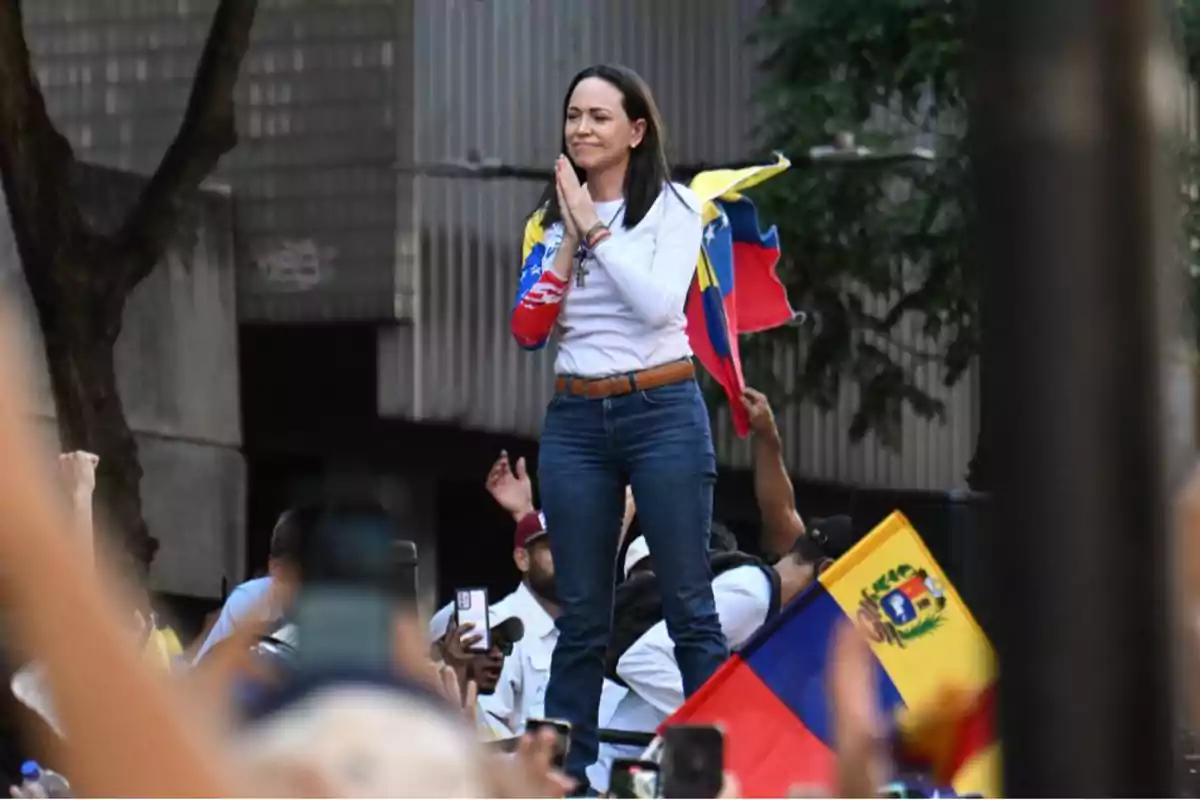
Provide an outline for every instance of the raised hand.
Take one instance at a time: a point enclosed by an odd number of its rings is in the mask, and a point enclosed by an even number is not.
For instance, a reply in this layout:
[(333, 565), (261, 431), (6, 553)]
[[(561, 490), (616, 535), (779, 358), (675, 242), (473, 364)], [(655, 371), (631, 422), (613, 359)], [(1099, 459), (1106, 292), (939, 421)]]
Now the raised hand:
[(474, 633), (475, 623), (467, 622), (459, 626), (456, 621), (451, 621), (444, 638), (442, 647), (443, 661), (458, 672), (465, 673), (465, 668), (474, 655), (470, 648), (484, 638), (482, 632)]
[(514, 471), (510, 464), (507, 452), (503, 450), (490, 470), (485, 484), (488, 491), (496, 502), (517, 520), (534, 510), (532, 483), (527, 473), (525, 459), (519, 457)]
[(555, 162), (555, 185), (558, 204), (564, 228), (564, 246), (574, 250), (580, 239), (580, 234), (563, 191), (563, 183), (558, 173), (563, 169), (564, 162), (566, 162), (565, 169), (572, 170), (571, 166), (561, 155)]
[(96, 471), (99, 461), (98, 456), (82, 451), (76, 451), (58, 456), (59, 470), (69, 495), (73, 510), (75, 527), (79, 535), (91, 549), (94, 536), (92, 501), (96, 483)]
[(767, 397), (762, 393), (750, 387), (743, 388), (741, 400), (749, 416), (751, 430), (757, 435), (777, 435), (777, 429), (774, 415)]
[(565, 156), (560, 156), (556, 164), (556, 183), (562, 207), (564, 219), (570, 216), (573, 220), (577, 236), (583, 237), (599, 220), (592, 198), (586, 188), (580, 183), (572, 165)]

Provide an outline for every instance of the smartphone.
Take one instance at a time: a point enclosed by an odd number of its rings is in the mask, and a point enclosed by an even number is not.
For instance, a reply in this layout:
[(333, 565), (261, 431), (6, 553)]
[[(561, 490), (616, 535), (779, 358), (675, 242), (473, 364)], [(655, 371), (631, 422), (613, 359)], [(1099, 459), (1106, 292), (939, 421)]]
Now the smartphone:
[(395, 615), (401, 603), (402, 573), (400, 559), (396, 556), (397, 528), (384, 510), (369, 506), (307, 508), (299, 512), (300, 538), (300, 589), (293, 612), (298, 633), (297, 662), (301, 670), (348, 668), (375, 671), (394, 670)]
[(475, 635), (482, 634), (482, 638), (469, 647), (470, 651), (487, 653), (491, 649), (490, 630), (490, 618), (488, 598), (488, 592), (486, 588), (467, 588), (456, 590), (456, 621), (460, 627), (468, 623), (473, 624), (473, 628), (468, 635)]
[(723, 787), (724, 739), (722, 731), (714, 726), (680, 726), (668, 727), (663, 734), (663, 746), (661, 762), (661, 796), (665, 798), (716, 798)]
[(615, 798), (654, 798), (659, 796), (659, 765), (651, 761), (618, 758), (613, 761), (610, 774), (609, 796)]
[(563, 769), (570, 744), (571, 724), (565, 721), (534, 718), (529, 718), (526, 722), (525, 733), (536, 734), (542, 730), (549, 728), (555, 733), (555, 747), (552, 759), (552, 766), (559, 770)]

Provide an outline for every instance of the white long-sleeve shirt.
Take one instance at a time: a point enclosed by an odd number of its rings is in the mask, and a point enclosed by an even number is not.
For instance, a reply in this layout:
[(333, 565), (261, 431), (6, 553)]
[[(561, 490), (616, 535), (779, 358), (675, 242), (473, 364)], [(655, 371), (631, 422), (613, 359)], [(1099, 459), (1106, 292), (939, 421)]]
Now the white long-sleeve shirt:
[(523, 271), (517, 306), (561, 303), (555, 328), (558, 334), (556, 373), (593, 378), (638, 371), (679, 360), (692, 355), (686, 332), (685, 300), (696, 268), (702, 241), (701, 202), (686, 185), (665, 185), (656, 202), (638, 224), (627, 231), (623, 226), (625, 207), (624, 200), (595, 203), (597, 215), (610, 229), (612, 234), (575, 266), (573, 278), (565, 287), (554, 278), (551, 268), (564, 236), (561, 222), (548, 228), (541, 244)]
[[(616, 714), (622, 714), (625, 704), (643, 702), (654, 708), (659, 714), (659, 722), (663, 721), (685, 702), (682, 677), (675, 659), (674, 644), (667, 631), (665, 621), (660, 621), (639, 638), (621, 657), (617, 666), (617, 673), (631, 691), (619, 702)], [(771, 582), (759, 566), (749, 565), (731, 569), (717, 576), (713, 582), (714, 599), (722, 630), (731, 649), (739, 649), (765, 622), (770, 610), (772, 591)]]
[(265, 604), (272, 592), (273, 578), (264, 577), (249, 580), (235, 587), (226, 600), (216, 622), (202, 645), (195, 654), (194, 663), (199, 661), (216, 644), (232, 635), (236, 628), (249, 621), (252, 616), (278, 618), (277, 610), (267, 608)]

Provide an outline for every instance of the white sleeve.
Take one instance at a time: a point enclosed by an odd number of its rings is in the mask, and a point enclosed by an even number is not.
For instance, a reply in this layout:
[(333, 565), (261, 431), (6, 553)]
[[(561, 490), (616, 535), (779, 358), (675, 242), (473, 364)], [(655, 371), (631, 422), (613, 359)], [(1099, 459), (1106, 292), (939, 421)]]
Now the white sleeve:
[(765, 622), (770, 605), (771, 595), (771, 583), (762, 570), (756, 566), (744, 566), (732, 569), (717, 577), (713, 582), (714, 596), (722, 630), (731, 649), (740, 648)]
[(674, 644), (667, 631), (665, 621), (660, 621), (638, 639), (620, 658), (617, 667), (617, 674), (633, 692), (665, 715), (671, 715), (684, 701), (682, 678), (674, 657)]
[(600, 243), (593, 252), (597, 261), (613, 281), (623, 300), (652, 327), (664, 327), (682, 311), (698, 260), (703, 234), (699, 200), (688, 188), (674, 184), (664, 190), (657, 202), (663, 204), (661, 211), (653, 207), (639, 226), (652, 220), (656, 222), (655, 236), (612, 237)]
[[(674, 655), (674, 644), (668, 634), (665, 621), (660, 621), (630, 647), (618, 662), (617, 673), (635, 693), (664, 714), (671, 715), (684, 701), (682, 679)], [(771, 589), (769, 580), (757, 566), (734, 568), (717, 577), (713, 584), (714, 597), (723, 633), (732, 648), (741, 647), (765, 622), (770, 603)]]
[(197, 664), (215, 644), (231, 636), (237, 628), (243, 624), (251, 613), (259, 609), (259, 598), (244, 584), (235, 588), (227, 598), (216, 621), (205, 640), (195, 654), (192, 663)]

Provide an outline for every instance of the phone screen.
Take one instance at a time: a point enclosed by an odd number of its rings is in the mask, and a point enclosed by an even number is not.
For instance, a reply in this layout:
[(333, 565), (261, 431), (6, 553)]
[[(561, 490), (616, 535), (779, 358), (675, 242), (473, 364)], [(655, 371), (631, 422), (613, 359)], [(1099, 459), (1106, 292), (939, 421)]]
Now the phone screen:
[(554, 731), (556, 739), (552, 764), (555, 768), (560, 770), (564, 767), (567, 754), (569, 750), (571, 725), (565, 721), (531, 718), (526, 721), (526, 733), (537, 734), (541, 731), (548, 728)]
[(665, 730), (663, 736), (663, 754), (661, 764), (661, 780), (662, 796), (666, 798), (716, 798), (723, 786), (724, 742), (723, 732), (712, 726), (673, 726)]
[(618, 759), (613, 760), (610, 776), (609, 795), (615, 798), (658, 798), (659, 780), (659, 765), (653, 762), (633, 759)]
[(482, 634), (482, 638), (469, 647), (473, 651), (486, 653), (491, 649), (488, 593), (486, 588), (459, 589), (456, 593), (456, 619), (459, 626), (470, 623), (474, 626), (468, 635), (475, 635)]

